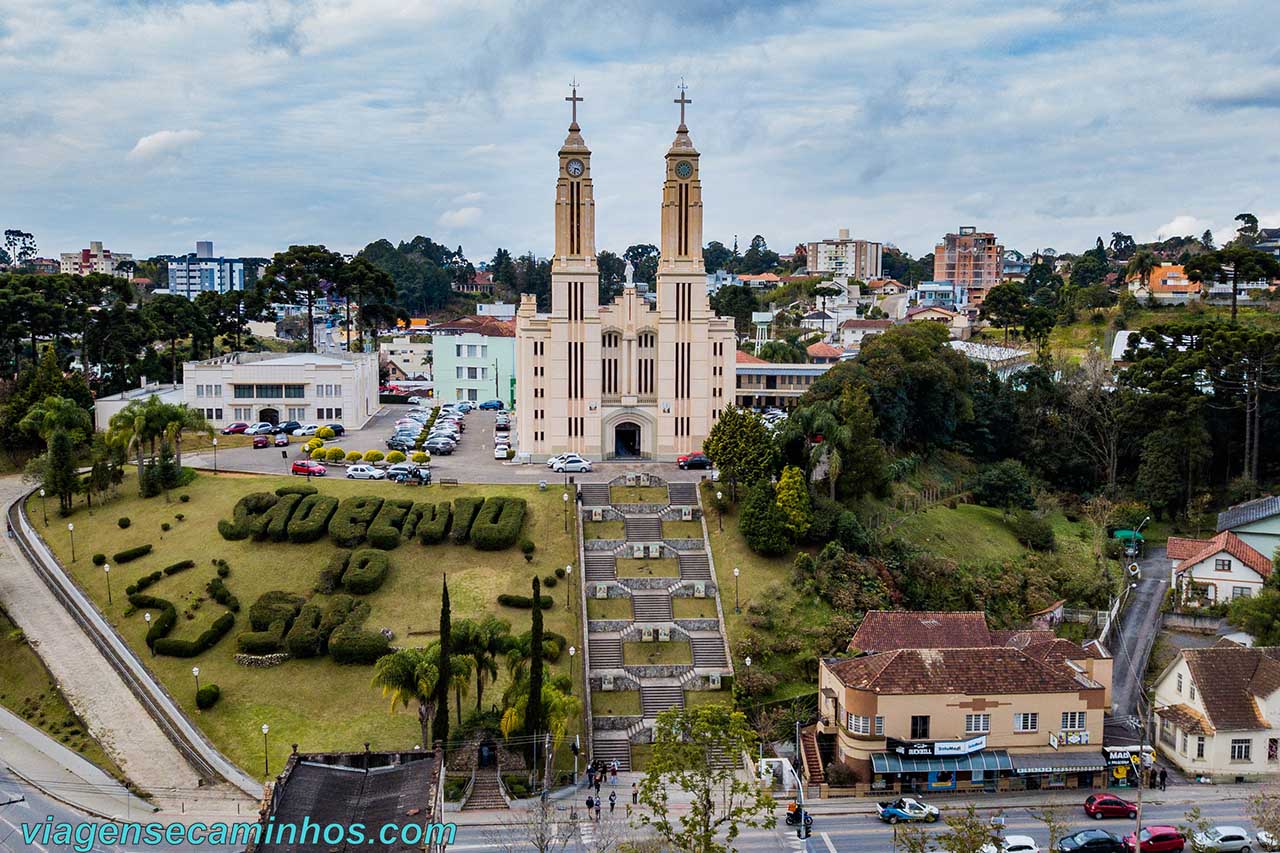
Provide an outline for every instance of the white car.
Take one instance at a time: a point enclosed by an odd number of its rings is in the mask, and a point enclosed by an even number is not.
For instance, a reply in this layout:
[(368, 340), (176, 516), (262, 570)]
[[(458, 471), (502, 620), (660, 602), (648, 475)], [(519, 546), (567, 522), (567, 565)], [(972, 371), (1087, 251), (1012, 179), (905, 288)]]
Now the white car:
[(1269, 851), (1275, 851), (1280, 850), (1280, 839), (1267, 830), (1260, 830), (1255, 834), (1255, 839), (1258, 845), (1262, 850)]
[(255, 422), (245, 429), (244, 434), (249, 435), (266, 435), (272, 432), (274, 425), (266, 422)]
[(588, 460), (576, 454), (567, 454), (552, 466), (552, 470), (557, 473), (573, 473), (590, 472), (592, 469), (592, 463)]
[(356, 464), (348, 467), (346, 475), (347, 479), (384, 479), (386, 475), (384, 471), (367, 464)]
[(1196, 853), (1248, 853), (1252, 840), (1248, 832), (1240, 826), (1215, 826), (1204, 832), (1195, 834), (1189, 839), (1191, 848)]
[(408, 398), (408, 403), (412, 405), (417, 405), (425, 401), (423, 397), (415, 395)]
[(509, 445), (503, 444), (498, 444), (494, 450), (494, 458), (500, 460), (506, 460), (510, 449)]
[(555, 464), (571, 454), (563, 453), (554, 455), (548, 458), (546, 462), (546, 468), (554, 468)]
[(999, 851), (995, 844), (986, 844), (981, 849), (983, 853), (1041, 853), (1036, 841), (1032, 837), (1023, 835), (1007, 835), (1001, 841), (1001, 845)]
[(320, 428), (318, 424), (310, 423), (311, 424), (306, 424), (296, 429), (292, 432), (292, 436), (313, 436), (318, 430)]

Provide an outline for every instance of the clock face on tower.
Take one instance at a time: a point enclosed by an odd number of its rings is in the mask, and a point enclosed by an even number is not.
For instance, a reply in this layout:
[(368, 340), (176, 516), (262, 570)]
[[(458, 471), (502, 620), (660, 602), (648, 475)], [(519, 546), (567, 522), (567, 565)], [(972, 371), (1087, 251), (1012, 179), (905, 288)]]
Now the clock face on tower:
[(678, 178), (683, 180), (691, 177), (693, 173), (693, 166), (691, 162), (687, 160), (680, 160), (675, 167), (675, 172)]
[(579, 159), (575, 158), (569, 160), (566, 164), (566, 170), (569, 175), (576, 178), (582, 175), (584, 171), (584, 163)]

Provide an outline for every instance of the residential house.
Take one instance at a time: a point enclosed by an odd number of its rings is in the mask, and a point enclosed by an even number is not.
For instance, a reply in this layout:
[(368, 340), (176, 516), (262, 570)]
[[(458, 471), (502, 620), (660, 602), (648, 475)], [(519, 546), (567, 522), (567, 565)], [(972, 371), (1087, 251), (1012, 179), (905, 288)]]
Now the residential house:
[(713, 272), (706, 273), (706, 287), (708, 295), (716, 293), (721, 287), (728, 286), (738, 286), (742, 284), (738, 276), (724, 269)]
[(1280, 547), (1280, 496), (1270, 495), (1233, 506), (1218, 515), (1216, 528), (1218, 532), (1230, 530), (1259, 552), (1268, 556), (1274, 556)]
[(937, 306), (947, 308), (951, 310), (963, 310), (970, 307), (969, 289), (965, 286), (946, 280), (920, 282), (912, 291), (912, 297), (916, 304), (922, 306)]
[(391, 380), (407, 381), (429, 381), (432, 376), (431, 366), (433, 347), (431, 338), (422, 336), (396, 335), (388, 342), (384, 342), (379, 345), (379, 352), (388, 369), (388, 375)]
[(887, 319), (848, 319), (839, 324), (837, 339), (839, 343), (846, 348), (853, 347), (860, 347), (866, 337), (883, 333), (893, 325), (892, 321)]
[(971, 326), (968, 316), (940, 306), (917, 306), (907, 310), (905, 318), (907, 322), (935, 322), (944, 324), (949, 328), (950, 337), (954, 340), (967, 340), (971, 333)]
[(868, 292), (878, 297), (882, 296), (899, 295), (907, 292), (908, 288), (900, 282), (891, 278), (880, 278), (866, 281), (866, 288)]
[(1222, 639), (1212, 647), (1183, 649), (1155, 682), (1154, 701), (1157, 728), (1156, 741), (1165, 759), (1187, 774), (1216, 781), (1244, 781), (1280, 773), (1280, 647), (1243, 647)]
[(1169, 537), (1165, 552), (1172, 563), (1171, 583), (1181, 601), (1189, 604), (1230, 602), (1232, 599), (1256, 595), (1272, 572), (1272, 561), (1231, 531), (1227, 530), (1208, 540)]
[(1145, 278), (1136, 274), (1128, 276), (1126, 282), (1130, 293), (1140, 300), (1153, 299), (1158, 303), (1169, 304), (1185, 304), (1199, 299), (1202, 285), (1189, 279), (1182, 264), (1158, 264)]
[(1263, 228), (1259, 230), (1258, 238), (1253, 247), (1255, 250), (1266, 252), (1280, 259), (1280, 228)]
[(811, 364), (830, 364), (839, 361), (844, 354), (844, 350), (833, 346), (827, 343), (819, 341), (808, 346), (805, 350)]
[(760, 274), (747, 274), (738, 276), (738, 283), (752, 288), (758, 290), (768, 291), (777, 287), (782, 283), (780, 277), (773, 273), (762, 273)]
[(824, 310), (814, 310), (803, 315), (800, 321), (801, 327), (825, 333), (830, 332), (836, 328), (835, 318), (832, 314)]
[(462, 281), (455, 280), (451, 285), (454, 292), (488, 296), (493, 294), (495, 285), (492, 272), (486, 271), (476, 271), (474, 275), (470, 280)]

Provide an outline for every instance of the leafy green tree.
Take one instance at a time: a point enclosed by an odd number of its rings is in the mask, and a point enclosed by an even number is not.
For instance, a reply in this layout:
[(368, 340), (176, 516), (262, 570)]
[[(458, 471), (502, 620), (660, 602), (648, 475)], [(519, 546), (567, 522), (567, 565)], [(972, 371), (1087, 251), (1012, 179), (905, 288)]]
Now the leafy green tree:
[(291, 245), (287, 251), (275, 254), (266, 271), (266, 277), (273, 301), (305, 304), (307, 313), (307, 352), (315, 352), (314, 306), (324, 294), (327, 287), (338, 280), (344, 261), (339, 253), (330, 251), (322, 245)]
[(1205, 252), (1190, 259), (1184, 266), (1187, 277), (1194, 282), (1218, 282), (1231, 284), (1231, 323), (1237, 322), (1239, 289), (1241, 283), (1262, 280), (1270, 281), (1280, 276), (1280, 261), (1270, 254), (1253, 249), (1245, 245), (1237, 244), (1214, 252)]
[(33, 234), (19, 229), (5, 229), (4, 234), (4, 246), (0, 253), (0, 263), (12, 264), (22, 269), (37, 256), (37, 243)]
[(764, 237), (757, 234), (752, 239), (747, 252), (743, 255), (739, 271), (749, 274), (758, 274), (772, 271), (778, 267), (780, 261), (777, 253), (769, 249)]
[(1109, 270), (1105, 255), (1105, 250), (1103, 250), (1103, 257), (1099, 257), (1096, 251), (1091, 250), (1076, 258), (1072, 264), (1070, 274), (1072, 288), (1079, 290), (1085, 290), (1101, 283)]
[(72, 501), (79, 484), (73, 455), (71, 438), (65, 429), (56, 429), (51, 435), (49, 442), (48, 462), (45, 469), (44, 486), (47, 491), (58, 497), (61, 515), (69, 515), (72, 509)]
[(729, 269), (733, 258), (733, 251), (718, 241), (710, 241), (703, 249), (704, 268), (708, 273)]
[(774, 470), (776, 450), (768, 429), (761, 418), (753, 412), (729, 405), (721, 413), (704, 443), (703, 450), (721, 472), (721, 478), (729, 480), (736, 501), (736, 487), (739, 482), (750, 485), (770, 478)]
[(796, 344), (785, 340), (772, 340), (765, 343), (756, 355), (760, 358), (773, 363), (805, 363), (807, 359), (807, 353)]
[(496, 251), (489, 265), (489, 270), (496, 285), (502, 289), (503, 293), (515, 294), (516, 290), (516, 269), (510, 253), (507, 249), (499, 247)]
[(520, 292), (535, 294), (540, 310), (549, 310), (551, 295), (551, 266), (549, 260), (539, 259), (531, 252), (520, 257), (517, 266), (517, 279)]
[(375, 662), (372, 686), (381, 689), (383, 697), (390, 697), (392, 714), (399, 705), (407, 708), (412, 703), (416, 704), (423, 748), (427, 749), (433, 743), (430, 726), (439, 696), (440, 668), (440, 645), (434, 642), (425, 647), (402, 649), (380, 658)]
[(1234, 242), (1236, 246), (1248, 248), (1253, 246), (1257, 242), (1259, 231), (1259, 221), (1256, 215), (1245, 212), (1237, 215), (1234, 220), (1241, 223), (1237, 230), (1237, 235)]
[[(653, 829), (664, 846), (691, 853), (729, 853), (743, 828), (770, 829), (775, 825), (774, 802), (769, 792), (753, 782), (741, 778), (731, 762), (721, 762), (719, 757), (754, 754), (757, 737), (742, 713), (720, 703), (689, 708), (674, 707), (659, 714), (655, 727), (652, 752), (639, 787), (640, 823)], [(678, 790), (690, 795), (689, 807), (674, 813), (669, 792)]]
[(1032, 264), (1022, 287), (1033, 305), (1052, 309), (1058, 307), (1060, 300), (1060, 293), (1063, 287), (1063, 280), (1061, 276), (1054, 272), (1052, 264), (1041, 260)]
[(597, 267), (599, 274), (599, 298), (600, 304), (607, 304), (622, 292), (625, 281), (625, 271), (626, 261), (611, 251), (603, 250), (597, 254)]
[(788, 466), (783, 469), (775, 490), (776, 504), (786, 518), (786, 526), (793, 539), (801, 539), (808, 531), (813, 521), (813, 513), (804, 474), (798, 467)]
[(511, 639), (509, 623), (491, 614), (480, 621), (463, 620), (454, 626), (453, 636), (462, 640), (457, 650), (470, 656), (476, 680), (476, 712), (481, 710), (486, 678), (493, 682), (498, 678), (498, 658), (508, 650)]
[(73, 400), (58, 396), (50, 396), (30, 407), (19, 424), (19, 428), (37, 433), (49, 446), (52, 436), (57, 432), (64, 432), (75, 447), (85, 443), (93, 430), (92, 420), (88, 411), (83, 408)]
[(1137, 280), (1144, 288), (1149, 284), (1151, 274), (1159, 265), (1159, 260), (1149, 249), (1141, 249), (1130, 258), (1125, 268), (1125, 275), (1126, 281)]
[(444, 742), (448, 742), (449, 724), (449, 691), (453, 684), (453, 655), (451, 635), (451, 608), (446, 576), (442, 575), (442, 596), (439, 623), (439, 655), (438, 664), (439, 674), (436, 686), (434, 733), (435, 738)]
[(772, 485), (764, 480), (753, 485), (744, 501), (739, 517), (739, 528), (748, 546), (755, 552), (765, 556), (780, 556), (788, 552), (792, 545), (788, 516), (777, 503)]
[(1051, 309), (1043, 307), (1030, 307), (1023, 316), (1021, 334), (1023, 338), (1034, 345), (1040, 354), (1044, 353), (1053, 330), (1056, 324), (1056, 316)]
[(947, 830), (938, 836), (938, 846), (946, 853), (979, 853), (992, 847), (998, 850), (1002, 847), (998, 829), (990, 821), (978, 815), (976, 806), (970, 802), (963, 813), (956, 815), (949, 815), (947, 819)]
[(759, 309), (755, 294), (748, 285), (723, 285), (710, 296), (710, 307), (719, 317), (733, 317), (736, 332), (744, 334), (751, 330), (751, 314)]
[(633, 267), (633, 277), (635, 281), (653, 284), (656, 280), (659, 252), (658, 247), (652, 244), (636, 244), (628, 247), (623, 254), (624, 261), (629, 261)]
[(1136, 250), (1136, 242), (1132, 236), (1119, 232), (1112, 232), (1110, 244), (1110, 248), (1116, 260), (1121, 261), (1125, 260), (1134, 254)]
[(154, 297), (145, 304), (143, 312), (150, 327), (157, 338), (168, 342), (170, 355), (171, 383), (176, 384), (181, 380), (178, 368), (178, 341), (197, 332), (201, 318), (195, 305), (189, 300), (180, 296), (163, 294)]
[(1031, 509), (1035, 505), (1031, 487), (1031, 479), (1021, 462), (1014, 460), (1005, 460), (989, 466), (977, 475), (970, 486), (975, 501), (981, 505), (1003, 509)]
[[(397, 296), (396, 307), (416, 316), (424, 316), (445, 306), (452, 297), (452, 277), (449, 270), (458, 260), (453, 249), (420, 235), (411, 240), (394, 245), (384, 238), (369, 244), (357, 254), (392, 277)], [(510, 292), (518, 289), (517, 275), (513, 264), (509, 273), (502, 274), (511, 276)], [(495, 282), (499, 275), (495, 271)], [(508, 253), (506, 260), (511, 261)]]
[(979, 311), (980, 317), (1003, 329), (1004, 343), (1007, 344), (1009, 327), (1020, 324), (1024, 318), (1026, 310), (1026, 300), (1019, 285), (1009, 283), (994, 286), (988, 293)]
[(375, 329), (380, 326), (390, 326), (396, 319), (397, 294), (393, 277), (364, 257), (357, 257), (340, 268), (336, 291), (346, 300), (346, 326), (349, 335), (352, 327), (352, 302), (357, 309), (358, 351), (365, 351), (365, 329)]

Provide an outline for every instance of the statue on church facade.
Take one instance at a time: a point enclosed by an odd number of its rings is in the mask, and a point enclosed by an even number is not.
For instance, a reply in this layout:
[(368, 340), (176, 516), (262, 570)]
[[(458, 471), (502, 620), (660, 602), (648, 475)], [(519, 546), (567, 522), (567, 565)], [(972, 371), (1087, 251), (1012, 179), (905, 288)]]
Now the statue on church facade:
[(629, 288), (634, 286), (633, 278), (634, 274), (634, 268), (631, 261), (627, 260), (624, 271), (624, 276), (625, 286)]

